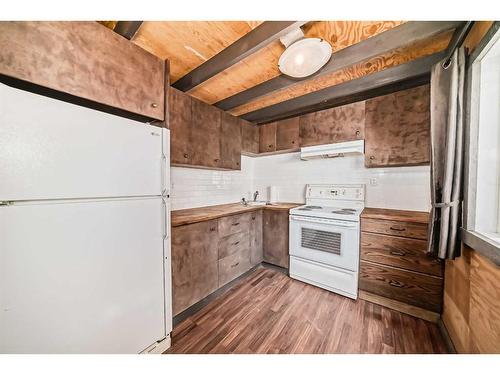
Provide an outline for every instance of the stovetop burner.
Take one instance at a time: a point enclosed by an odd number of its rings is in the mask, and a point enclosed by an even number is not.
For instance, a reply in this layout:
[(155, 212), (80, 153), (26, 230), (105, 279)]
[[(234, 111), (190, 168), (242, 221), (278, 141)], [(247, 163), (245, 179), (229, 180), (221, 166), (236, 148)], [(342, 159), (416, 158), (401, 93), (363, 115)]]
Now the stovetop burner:
[(341, 208), (343, 209), (335, 210), (334, 210), (330, 212), (336, 214), (349, 215), (353, 214), (357, 211), (355, 209), (345, 208)]
[(320, 206), (308, 205), (310, 206), (305, 206), (301, 208), (300, 208), (297, 210), (304, 211), (311, 211), (315, 209), (322, 209), (322, 207)]

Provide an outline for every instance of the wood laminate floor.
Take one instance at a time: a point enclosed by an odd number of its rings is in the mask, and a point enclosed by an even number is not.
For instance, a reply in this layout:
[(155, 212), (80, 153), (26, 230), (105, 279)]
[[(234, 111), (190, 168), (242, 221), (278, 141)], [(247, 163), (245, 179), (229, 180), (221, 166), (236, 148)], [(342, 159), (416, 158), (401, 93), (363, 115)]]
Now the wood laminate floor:
[(278, 271), (264, 267), (259, 267), (227, 291), (189, 318), (180, 323), (174, 330), (172, 336), (173, 344), (167, 353), (446, 353), (446, 347), (437, 325), (392, 310), (363, 300), (355, 301), (293, 279)]

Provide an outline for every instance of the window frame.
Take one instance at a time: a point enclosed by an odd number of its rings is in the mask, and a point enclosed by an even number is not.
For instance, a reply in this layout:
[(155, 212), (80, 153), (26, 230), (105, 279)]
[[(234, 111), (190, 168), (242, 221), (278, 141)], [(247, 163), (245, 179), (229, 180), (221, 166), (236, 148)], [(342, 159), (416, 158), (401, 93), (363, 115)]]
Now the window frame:
[[(500, 22), (496, 20), (490, 28), (480, 43), (469, 57), (467, 62), (466, 71), (465, 118), (464, 185), (463, 220), (463, 226), (461, 231), (462, 239), (464, 243), (487, 257), (496, 264), (500, 266), (500, 242), (496, 241), (489, 237), (475, 230), (477, 177), (477, 162), (479, 134), (479, 122), (478, 118), (479, 102), (479, 95), (474, 96), (471, 94), (478, 92), (481, 77), (480, 64), (482, 60), (494, 44), (500, 41)], [(497, 226), (500, 230), (500, 198), (498, 204), (498, 221)]]

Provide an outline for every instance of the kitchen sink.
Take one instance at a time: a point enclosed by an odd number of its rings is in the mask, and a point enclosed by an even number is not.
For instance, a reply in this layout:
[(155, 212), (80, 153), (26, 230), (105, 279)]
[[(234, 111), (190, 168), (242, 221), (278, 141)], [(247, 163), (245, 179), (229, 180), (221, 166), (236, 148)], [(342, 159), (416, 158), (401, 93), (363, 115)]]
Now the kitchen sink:
[(266, 202), (264, 201), (251, 201), (247, 202), (247, 205), (250, 206), (262, 206), (266, 205)]

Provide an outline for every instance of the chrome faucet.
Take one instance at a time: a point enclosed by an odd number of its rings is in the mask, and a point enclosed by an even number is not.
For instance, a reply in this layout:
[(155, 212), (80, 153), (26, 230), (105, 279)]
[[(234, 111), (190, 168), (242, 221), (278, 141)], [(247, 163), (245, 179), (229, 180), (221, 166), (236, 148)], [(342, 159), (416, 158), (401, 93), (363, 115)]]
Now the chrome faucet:
[(248, 204), (248, 203), (244, 197), (241, 199), (241, 203), (245, 206), (249, 205)]
[(256, 190), (255, 193), (253, 195), (253, 201), (255, 202), (256, 201), (259, 194), (258, 190), (257, 192)]

